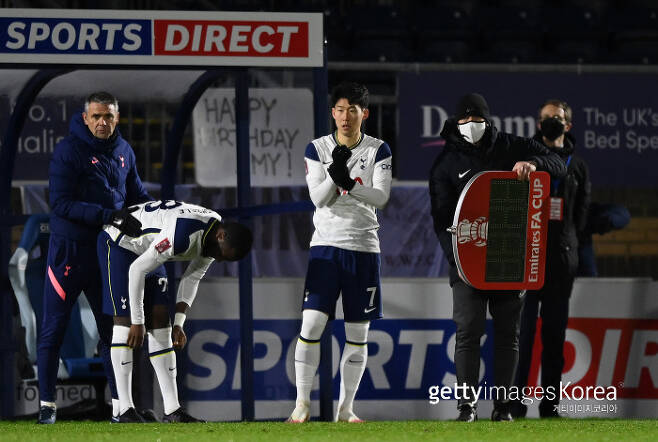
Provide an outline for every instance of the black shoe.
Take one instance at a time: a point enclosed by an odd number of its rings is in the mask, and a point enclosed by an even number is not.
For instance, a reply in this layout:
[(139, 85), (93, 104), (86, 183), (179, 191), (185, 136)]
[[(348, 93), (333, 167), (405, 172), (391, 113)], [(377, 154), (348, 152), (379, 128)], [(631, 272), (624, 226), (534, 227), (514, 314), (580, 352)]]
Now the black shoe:
[(462, 422), (473, 422), (478, 420), (476, 407), (474, 407), (468, 404), (464, 404), (460, 406), (459, 405), (458, 409), (460, 413), (456, 420)]
[(135, 409), (131, 407), (118, 417), (117, 423), (145, 423), (144, 419), (141, 416)]
[(187, 412), (182, 406), (175, 411), (170, 414), (165, 414), (163, 417), (163, 423), (206, 423), (205, 420), (195, 418), (187, 413)]
[(56, 421), (56, 409), (52, 407), (46, 406), (41, 406), (39, 412), (37, 424), (54, 424)]
[(513, 418), (525, 418), (527, 414), (527, 406), (518, 401), (515, 401), (511, 403), (510, 412)]
[(138, 413), (146, 423), (158, 423), (159, 421), (157, 417), (152, 409), (142, 409), (137, 411)]
[(507, 421), (512, 422), (513, 420), (512, 416), (509, 410), (499, 409), (494, 408), (494, 409), (491, 416), (491, 420), (494, 421)]

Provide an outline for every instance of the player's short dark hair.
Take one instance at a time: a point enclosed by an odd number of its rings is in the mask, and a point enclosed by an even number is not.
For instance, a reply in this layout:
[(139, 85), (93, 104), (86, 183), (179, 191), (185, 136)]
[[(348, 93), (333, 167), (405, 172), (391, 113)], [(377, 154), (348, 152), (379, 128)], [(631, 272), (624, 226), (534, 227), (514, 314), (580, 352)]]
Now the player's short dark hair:
[(548, 99), (539, 107), (538, 114), (541, 120), (541, 110), (548, 105), (552, 105), (563, 109), (565, 113), (565, 120), (568, 124), (572, 122), (572, 109), (565, 101), (557, 99)]
[(364, 109), (368, 108), (369, 102), (369, 92), (365, 85), (352, 82), (343, 82), (333, 88), (331, 94), (331, 104), (333, 108), (340, 99), (344, 98), (348, 100), (349, 104), (353, 105), (357, 105)]
[(107, 92), (103, 91), (92, 92), (86, 99), (85, 102), (85, 112), (89, 112), (88, 111), (89, 104), (93, 102), (103, 104), (108, 106), (113, 105), (118, 113), (119, 107), (118, 100), (111, 94)]
[(233, 261), (237, 261), (245, 257), (251, 249), (253, 242), (253, 234), (249, 228), (241, 224), (234, 222), (221, 223), (226, 235), (226, 242), (229, 247), (235, 250), (235, 256)]

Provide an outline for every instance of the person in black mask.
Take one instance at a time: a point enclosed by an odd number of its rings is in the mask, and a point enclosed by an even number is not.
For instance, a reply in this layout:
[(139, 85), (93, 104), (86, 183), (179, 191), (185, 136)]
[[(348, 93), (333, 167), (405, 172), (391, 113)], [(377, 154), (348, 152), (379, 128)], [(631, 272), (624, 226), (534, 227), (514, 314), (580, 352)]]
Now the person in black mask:
[(452, 234), (445, 230), (451, 226), (459, 197), (470, 178), (482, 171), (511, 170), (517, 173), (518, 179), (527, 180), (530, 173), (536, 170), (548, 171), (554, 180), (565, 176), (566, 168), (559, 156), (540, 143), (529, 139), (498, 131), (492, 123), (487, 102), (480, 94), (472, 93), (462, 97), (457, 104), (455, 115), (447, 120), (440, 135), (446, 140), (445, 147), (434, 162), (430, 174), (429, 187), (434, 228), (450, 268), (450, 283), (453, 293), (453, 319), (457, 326), (454, 356), (458, 388), (468, 387), (458, 401), (459, 421), (471, 422), (477, 419), (477, 397), (473, 392), (479, 384), (480, 360), (480, 342), (485, 330), (487, 305), (492, 316), (494, 325), (494, 381), (499, 393), (494, 400), (494, 408), (491, 419), (495, 421), (512, 421), (508, 393), (513, 384), (518, 355), (520, 316), (524, 298), (520, 291), (486, 291), (473, 288), (459, 278), (452, 247)]
[[(549, 149), (559, 155), (567, 170), (566, 177), (551, 181), (551, 203), (546, 260), (546, 272), (544, 286), (539, 291), (527, 291), (521, 322), (519, 365), (515, 384), (521, 389), (527, 385), (538, 314), (542, 317), (541, 336), (542, 343), (541, 370), (541, 385), (544, 391), (539, 407), (539, 414), (542, 418), (559, 417), (558, 410), (561, 375), (564, 364), (563, 349), (569, 312), (569, 300), (578, 267), (578, 236), (586, 227), (591, 188), (588, 168), (583, 159), (575, 155), (575, 140), (569, 131), (572, 126), (572, 110), (565, 101), (549, 99), (540, 107), (538, 129), (534, 139), (541, 142)], [(519, 402), (513, 402), (512, 413), (514, 417), (526, 417), (527, 406)]]

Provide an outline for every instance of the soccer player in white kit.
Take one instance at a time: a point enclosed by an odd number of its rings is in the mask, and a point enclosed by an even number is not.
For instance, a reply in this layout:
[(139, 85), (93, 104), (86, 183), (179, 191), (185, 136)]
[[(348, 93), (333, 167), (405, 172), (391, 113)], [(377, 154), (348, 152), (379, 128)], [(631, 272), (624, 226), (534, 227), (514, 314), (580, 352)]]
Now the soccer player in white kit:
[(307, 147), (305, 155), (306, 178), (311, 198), (316, 208), (313, 219), (315, 229), (311, 242), (310, 255), (304, 290), (302, 327), (295, 351), (295, 366), (297, 395), (295, 408), (288, 420), (293, 423), (307, 422), (310, 417), (310, 397), (313, 381), (320, 359), (319, 341), (328, 320), (334, 318), (337, 299), (342, 294), (346, 340), (340, 364), (341, 381), (339, 402), (336, 421), (363, 422), (353, 412), (353, 401), (366, 366), (367, 356), (367, 338), (370, 321), (382, 317), (381, 289), (379, 272), (380, 256), (376, 210), (384, 207), (389, 198), (392, 175), (392, 156), (389, 144), (360, 132), (362, 123), (368, 116), (368, 91), (365, 86), (354, 83), (342, 83), (332, 90), (332, 114), (337, 128), (334, 133), (312, 141)]
[[(213, 261), (236, 261), (243, 258), (250, 250), (253, 239), (249, 229), (239, 223), (224, 223), (216, 212), (199, 206), (176, 201), (151, 201), (131, 208), (133, 216), (141, 222), (141, 233), (137, 238), (122, 234), (116, 226), (106, 225), (98, 237), (97, 247), (103, 286), (103, 312), (114, 317), (111, 355), (120, 403), (118, 422), (142, 422), (134, 407), (131, 392), (133, 348), (141, 346), (148, 328), (149, 358), (154, 368), (162, 392), (164, 407), (163, 422), (200, 422), (185, 411), (179, 404), (176, 382), (176, 359), (174, 350), (183, 348), (187, 340), (183, 328), (187, 309), (192, 305), (201, 279)], [(168, 261), (191, 261), (179, 282), (176, 300), (176, 310), (173, 331), (169, 320), (167, 288), (149, 287), (146, 276)]]

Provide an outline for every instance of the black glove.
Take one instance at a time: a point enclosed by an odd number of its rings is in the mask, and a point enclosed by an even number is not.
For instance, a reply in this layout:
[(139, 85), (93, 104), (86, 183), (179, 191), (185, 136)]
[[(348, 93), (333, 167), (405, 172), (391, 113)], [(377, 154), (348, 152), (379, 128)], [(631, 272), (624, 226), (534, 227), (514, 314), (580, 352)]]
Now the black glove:
[(345, 146), (339, 144), (334, 148), (332, 152), (332, 156), (334, 164), (342, 165), (346, 165), (347, 161), (352, 154), (351, 150)]
[(135, 237), (139, 237), (141, 234), (142, 223), (130, 213), (135, 211), (140, 207), (134, 206), (132, 207), (127, 207), (113, 212), (111, 224), (116, 227), (123, 233), (128, 236)]
[(349, 172), (345, 164), (338, 164), (335, 162), (329, 166), (328, 171), (331, 177), (335, 184), (344, 189), (348, 191), (352, 190), (356, 183), (349, 175)]

